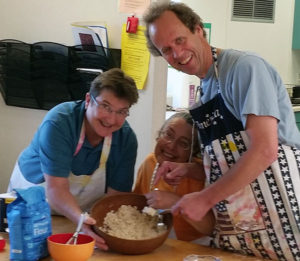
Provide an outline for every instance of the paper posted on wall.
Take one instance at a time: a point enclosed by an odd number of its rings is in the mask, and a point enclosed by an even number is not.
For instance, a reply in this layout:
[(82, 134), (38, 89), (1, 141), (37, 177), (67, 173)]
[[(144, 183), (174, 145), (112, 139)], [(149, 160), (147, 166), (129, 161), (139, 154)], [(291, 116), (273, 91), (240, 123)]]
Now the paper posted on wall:
[(73, 37), (74, 39), (75, 45), (96, 45), (106, 47), (104, 48), (109, 48), (108, 39), (107, 28), (104, 22), (75, 22), (71, 24), (72, 26)]

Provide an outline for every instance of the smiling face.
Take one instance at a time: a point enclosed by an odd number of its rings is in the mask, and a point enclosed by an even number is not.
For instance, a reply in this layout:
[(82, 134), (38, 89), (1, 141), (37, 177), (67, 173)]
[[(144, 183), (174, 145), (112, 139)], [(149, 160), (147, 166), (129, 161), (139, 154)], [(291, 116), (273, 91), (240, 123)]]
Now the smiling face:
[(165, 11), (159, 18), (149, 25), (149, 35), (152, 42), (169, 64), (173, 67), (188, 74), (195, 75), (203, 79), (212, 62), (210, 47), (206, 39), (203, 35), (203, 31), (199, 24), (195, 26), (195, 32), (193, 33), (179, 20), (173, 12), (169, 11)]
[[(125, 116), (123, 117), (118, 113), (129, 109), (130, 104), (127, 100), (116, 97), (112, 91), (104, 89), (99, 95), (95, 98), (98, 104), (95, 103), (89, 93), (86, 94), (86, 102), (85, 106), (86, 110), (85, 119), (86, 131), (86, 135), (89, 141), (93, 145), (97, 145), (102, 138), (111, 134), (115, 131), (121, 128), (126, 118)], [(99, 104), (105, 104), (105, 108), (109, 108), (113, 111), (111, 112), (106, 111), (101, 105), (100, 107)]]
[(154, 150), (155, 156), (159, 164), (160, 164), (164, 161), (183, 162), (187, 162), (189, 158), (190, 153), (190, 149), (184, 149), (185, 145), (191, 145), (192, 137), (192, 126), (186, 122), (186, 120), (182, 118), (172, 118), (169, 122), (164, 128), (162, 132), (166, 133), (166, 135), (172, 137), (172, 142), (168, 141), (162, 134), (157, 138), (157, 142)]

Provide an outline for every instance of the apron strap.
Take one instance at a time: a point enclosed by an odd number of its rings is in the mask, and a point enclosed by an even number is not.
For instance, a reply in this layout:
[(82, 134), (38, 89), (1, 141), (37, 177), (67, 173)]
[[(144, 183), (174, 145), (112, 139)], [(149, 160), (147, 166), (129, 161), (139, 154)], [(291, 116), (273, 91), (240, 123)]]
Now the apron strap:
[[(108, 159), (111, 147), (112, 137), (112, 135), (110, 135), (105, 137), (104, 138), (104, 142), (100, 158), (99, 167), (100, 171), (105, 171), (106, 167), (106, 163)], [(92, 180), (96, 178), (96, 175), (92, 175), (91, 177), (91, 181)]]
[(76, 156), (79, 152), (84, 142), (85, 136), (85, 128), (84, 119), (82, 125), (81, 129), (80, 136), (77, 146), (73, 155), (74, 156)]

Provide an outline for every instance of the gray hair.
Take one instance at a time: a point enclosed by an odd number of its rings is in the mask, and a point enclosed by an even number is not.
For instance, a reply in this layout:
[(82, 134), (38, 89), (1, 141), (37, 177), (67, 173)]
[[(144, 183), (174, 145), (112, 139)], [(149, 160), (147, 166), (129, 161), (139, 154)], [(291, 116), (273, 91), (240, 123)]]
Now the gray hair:
[[(204, 27), (202, 20), (199, 15), (194, 12), (191, 8), (186, 5), (182, 3), (170, 2), (159, 1), (151, 4), (143, 16), (143, 19), (146, 25), (146, 29), (145, 34), (147, 41), (147, 45), (150, 52), (155, 56), (161, 56), (160, 51), (155, 47), (150, 38), (149, 31), (149, 26), (157, 19), (166, 11), (170, 11), (174, 13), (181, 22), (194, 34), (196, 25), (199, 25), (203, 29)], [(203, 30), (203, 34), (206, 38), (206, 32), (207, 31)]]
[(198, 139), (197, 130), (193, 120), (192, 117), (189, 112), (185, 111), (181, 112), (178, 112), (174, 114), (165, 121), (161, 127), (158, 132), (158, 139), (162, 133), (173, 119), (177, 118), (184, 119), (186, 123), (190, 124), (192, 127), (192, 143), (191, 154), (192, 156), (196, 156), (200, 151), (200, 149)]

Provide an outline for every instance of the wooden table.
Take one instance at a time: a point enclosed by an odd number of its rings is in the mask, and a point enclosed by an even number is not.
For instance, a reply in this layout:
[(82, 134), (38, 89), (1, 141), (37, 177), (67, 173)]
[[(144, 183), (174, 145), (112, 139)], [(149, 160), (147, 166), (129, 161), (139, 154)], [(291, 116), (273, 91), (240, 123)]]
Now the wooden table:
[[(182, 261), (185, 256), (192, 254), (207, 255), (211, 255), (219, 257), (223, 261), (255, 261), (263, 260), (257, 258), (245, 256), (203, 246), (196, 244), (190, 243), (183, 241), (172, 239), (167, 239), (163, 245), (152, 252), (148, 254), (142, 255), (123, 255), (111, 252), (105, 252), (98, 249), (95, 249), (93, 254), (89, 261), (135, 261), (151, 261), (155, 260), (162, 261)], [(54, 234), (56, 233), (73, 232), (75, 229), (75, 225), (65, 218), (58, 216), (53, 216), (52, 223), (52, 229)], [(4, 250), (0, 252), (0, 261), (9, 261), (9, 245), (8, 234), (0, 232), (0, 235), (6, 239), (6, 246)], [(49, 257), (41, 260), (45, 261), (53, 260)]]

